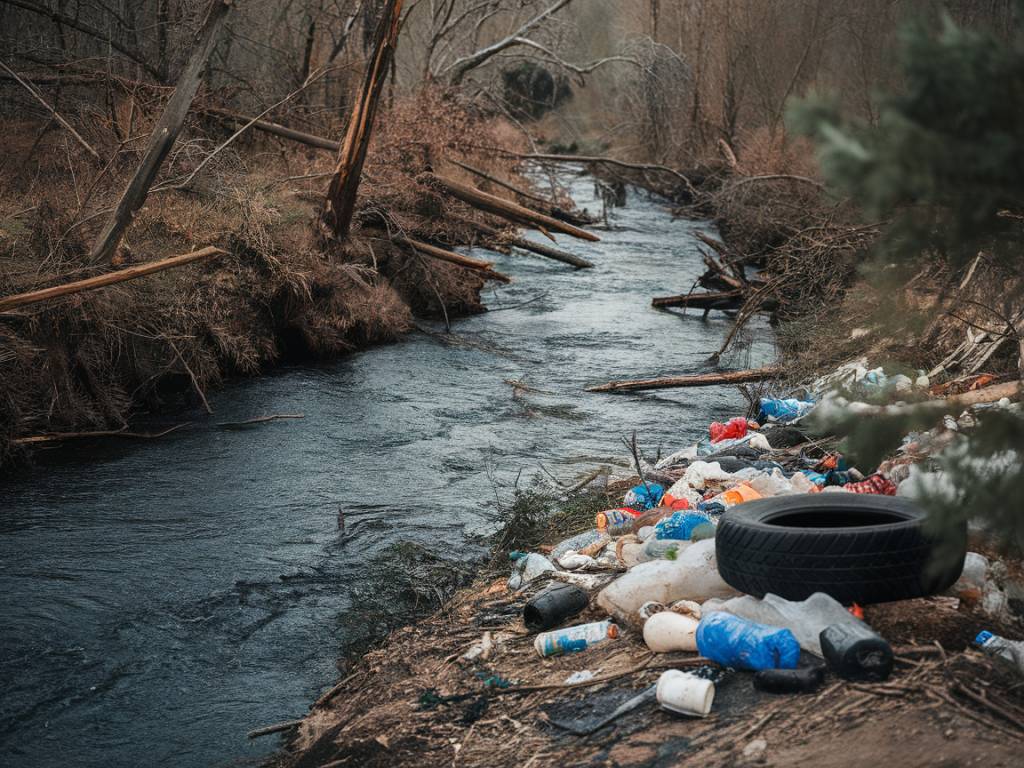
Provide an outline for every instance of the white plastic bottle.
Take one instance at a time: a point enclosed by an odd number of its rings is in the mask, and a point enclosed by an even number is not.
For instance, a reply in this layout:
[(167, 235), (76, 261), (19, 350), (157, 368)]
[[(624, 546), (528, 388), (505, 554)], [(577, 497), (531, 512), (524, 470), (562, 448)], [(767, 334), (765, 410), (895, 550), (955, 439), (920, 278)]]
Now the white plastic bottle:
[(1024, 641), (1015, 641), (1004, 638), (987, 631), (983, 631), (976, 637), (975, 642), (986, 654), (1006, 660), (1017, 667), (1018, 671), (1024, 674)]

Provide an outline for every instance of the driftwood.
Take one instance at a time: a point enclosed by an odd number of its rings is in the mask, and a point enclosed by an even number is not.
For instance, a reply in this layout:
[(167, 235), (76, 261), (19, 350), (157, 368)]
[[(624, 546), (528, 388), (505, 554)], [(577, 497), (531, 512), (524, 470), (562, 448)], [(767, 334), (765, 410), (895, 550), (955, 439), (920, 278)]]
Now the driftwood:
[(463, 219), (464, 222), (472, 226), (485, 235), (506, 244), (561, 262), (571, 265), (579, 269), (590, 268), (594, 266), (592, 262), (565, 251), (528, 240), (517, 235), (507, 235), (496, 228), (481, 222)]
[(380, 97), (393, 59), (399, 33), (403, 0), (388, 0), (383, 9), (377, 31), (374, 52), (367, 69), (363, 85), (351, 117), (339, 154), (336, 170), (328, 190), (322, 215), (323, 222), (337, 238), (345, 240), (348, 236), (355, 207), (358, 189)]
[(341, 143), (329, 139), (293, 129), (273, 122), (260, 119), (256, 119), (216, 107), (207, 107), (201, 111), (213, 116), (241, 124), (251, 124), (252, 128), (283, 138), (335, 153), (340, 151)]
[(0, 312), (71, 294), (94, 290), (114, 284), (131, 280), (157, 272), (182, 266), (196, 261), (227, 253), (223, 250), (213, 246), (189, 253), (143, 264), (58, 286), (0, 298)]
[(279, 420), (303, 419), (305, 414), (275, 414), (250, 419), (239, 422), (227, 422), (215, 424), (217, 427), (223, 429), (240, 429)]
[(587, 388), (590, 392), (637, 391), (670, 388), (699, 387), (756, 382), (777, 377), (781, 371), (778, 367), (770, 366), (764, 368), (714, 373), (641, 380), (629, 380), (615, 381), (603, 385)]
[(406, 237), (393, 240), (396, 244), (403, 245), (410, 248), (414, 251), (428, 257), (452, 263), (464, 268), (479, 272), (489, 279), (493, 279), (505, 283), (511, 283), (511, 277), (492, 269), (493, 264), (452, 252), (442, 248)]
[(569, 164), (580, 164), (589, 165), (602, 164), (620, 167), (629, 170), (634, 170), (644, 172), (656, 172), (668, 174), (675, 177), (685, 185), (692, 196), (696, 198), (697, 194), (690, 178), (676, 170), (664, 165), (627, 162), (613, 158), (594, 156), (531, 153), (515, 155), (522, 158), (542, 162)]
[(681, 307), (690, 307), (702, 309), (738, 309), (743, 304), (743, 292), (739, 290), (730, 290), (728, 291), (697, 293), (692, 293), (674, 296), (656, 297), (652, 299), (652, 306), (658, 308)]
[(424, 182), (478, 209), (520, 225), (539, 228), (542, 232), (553, 231), (562, 233), (587, 241), (596, 242), (600, 240), (598, 236), (570, 224), (530, 209), (508, 200), (498, 197), (461, 183), (433, 173), (427, 173), (421, 177)]
[(156, 439), (191, 425), (191, 422), (176, 425), (156, 433), (147, 433), (131, 432), (124, 429), (86, 432), (52, 433), (16, 438), (11, 442), (18, 445), (35, 445), (45, 443), (79, 439), (114, 437), (138, 439)]
[(263, 736), (275, 734), (296, 728), (300, 726), (305, 722), (303, 718), (279, 723), (250, 731), (246, 736), (250, 739), (255, 739)]
[(579, 226), (592, 223), (588, 217), (572, 213), (556, 205), (550, 200), (497, 178), (490, 174), (463, 162), (453, 159), (449, 159), (453, 164), (464, 170), (520, 196), (539, 204), (544, 207), (548, 215), (565, 222)]
[(91, 252), (91, 259), (96, 262), (109, 260), (120, 242), (125, 230), (143, 204), (163, 161), (172, 148), (183, 125), (224, 21), (231, 6), (229, 0), (212, 0), (196, 44), (161, 117), (151, 133), (148, 146), (138, 167)]
[(30, 83), (23, 79), (15, 72), (8, 67), (4, 62), (0, 61), (0, 67), (4, 70), (50, 112), (54, 119), (72, 135), (80, 145), (88, 151), (95, 159), (99, 160), (100, 156), (97, 152), (70, 124), (66, 119), (57, 112), (55, 108), (48, 103)]

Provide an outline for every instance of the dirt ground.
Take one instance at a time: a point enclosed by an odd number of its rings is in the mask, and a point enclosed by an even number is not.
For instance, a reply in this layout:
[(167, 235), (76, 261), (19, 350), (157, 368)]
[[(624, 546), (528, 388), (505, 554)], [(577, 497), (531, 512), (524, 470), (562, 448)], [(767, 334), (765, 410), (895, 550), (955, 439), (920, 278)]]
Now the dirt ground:
[[(893, 675), (885, 683), (850, 683), (829, 675), (820, 690), (808, 695), (771, 695), (754, 690), (750, 673), (718, 670), (692, 654), (652, 655), (634, 631), (575, 655), (540, 660), (519, 617), (526, 596), (509, 592), (501, 579), (465, 590), (435, 616), (397, 633), (358, 663), (351, 675), (322, 697), (277, 763), (298, 768), (357, 765), (548, 766), (739, 766), (743, 765), (906, 766), (1017, 765), (1024, 736), (1024, 681), (967, 646), (976, 632), (992, 622), (958, 610), (948, 598), (931, 598), (868, 608), (867, 618), (893, 645), (898, 658)], [(719, 676), (712, 714), (704, 720), (682, 718), (648, 703), (588, 737), (573, 736), (555, 723), (584, 722), (607, 713), (656, 682), (666, 668), (688, 668)], [(460, 657), (489, 631), (495, 649), (470, 662)], [(595, 673), (595, 678), (581, 685), (565, 685), (567, 676), (582, 669)], [(580, 621), (604, 618), (592, 610), (579, 617)]]

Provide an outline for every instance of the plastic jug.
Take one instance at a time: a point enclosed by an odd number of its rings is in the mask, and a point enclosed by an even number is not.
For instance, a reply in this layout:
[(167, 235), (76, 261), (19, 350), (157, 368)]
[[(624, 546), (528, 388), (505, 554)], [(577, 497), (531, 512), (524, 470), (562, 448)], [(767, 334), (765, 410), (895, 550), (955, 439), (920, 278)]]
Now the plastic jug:
[(714, 600), (707, 602), (701, 607), (705, 615), (717, 611), (723, 611), (748, 620), (771, 626), (789, 629), (803, 649), (819, 656), (823, 655), (820, 639), (821, 631), (832, 625), (864, 625), (828, 594), (818, 592), (803, 601), (790, 601), (773, 594), (768, 594), (761, 600), (748, 595), (726, 601)]
[(715, 597), (727, 597), (735, 595), (737, 591), (726, 583), (718, 573), (715, 556), (715, 543), (713, 539), (692, 543), (673, 560), (658, 560), (639, 564), (602, 590), (597, 597), (598, 605), (611, 615), (628, 619), (634, 615), (645, 602), (654, 601), (669, 604), (685, 599), (695, 600), (699, 602)]
[(826, 627), (821, 634), (821, 643), (824, 657), (830, 669), (845, 679), (854, 680), (881, 681), (889, 678), (894, 662), (894, 655), (889, 643), (875, 633), (867, 626), (859, 622), (854, 625), (846, 623)]
[(724, 666), (750, 670), (773, 669), (796, 669), (799, 660), (800, 647), (792, 633), (788, 630), (755, 623), (724, 612), (715, 612), (703, 617), (696, 632), (697, 646), (701, 655)]

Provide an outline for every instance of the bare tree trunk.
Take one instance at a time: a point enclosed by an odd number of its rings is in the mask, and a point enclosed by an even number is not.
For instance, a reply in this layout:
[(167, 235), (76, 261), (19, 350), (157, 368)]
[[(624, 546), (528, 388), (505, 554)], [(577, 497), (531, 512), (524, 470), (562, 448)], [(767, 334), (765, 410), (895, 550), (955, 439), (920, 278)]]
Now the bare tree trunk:
[(375, 48), (368, 66), (362, 89), (352, 114), (339, 155), (338, 165), (329, 187), (321, 220), (337, 238), (344, 239), (348, 236), (354, 211), (359, 184), (377, 108), (398, 38), (403, 0), (388, 0), (378, 25)]
[(91, 252), (91, 260), (96, 261), (109, 260), (119, 244), (125, 231), (144, 202), (163, 161), (172, 148), (183, 125), (226, 16), (230, 8), (230, 0), (212, 0), (204, 23), (190, 57), (162, 114), (150, 137), (149, 144), (137, 169)]

